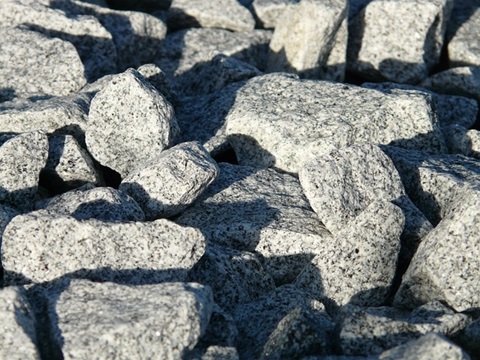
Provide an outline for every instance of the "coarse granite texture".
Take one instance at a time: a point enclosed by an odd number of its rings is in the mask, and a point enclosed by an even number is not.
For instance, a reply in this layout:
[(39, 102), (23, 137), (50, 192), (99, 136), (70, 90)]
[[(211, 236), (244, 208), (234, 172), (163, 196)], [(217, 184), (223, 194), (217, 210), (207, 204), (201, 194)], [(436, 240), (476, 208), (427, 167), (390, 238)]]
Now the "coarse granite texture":
[(450, 126), (443, 128), (442, 131), (446, 140), (448, 148), (450, 154), (457, 154), (462, 155), (473, 158), (480, 159), (480, 131), (473, 129), (468, 130), (468, 129), (462, 126), (458, 125), (450, 125)]
[(480, 319), (477, 319), (469, 324), (468, 326), (463, 329), (457, 337), (455, 337), (455, 341), (464, 349), (470, 354), (471, 354), (474, 359), (478, 359), (480, 352)]
[(480, 163), (474, 159), (459, 155), (433, 155), (418, 151), (412, 151), (390, 146), (382, 146), (382, 150), (391, 158), (401, 178), (407, 194), (413, 202), (425, 215), (435, 227), (443, 217), (450, 204), (455, 201), (456, 197), (463, 192), (464, 188), (480, 185)]
[(214, 2), (207, 0), (173, 0), (171, 5), (167, 12), (169, 28), (174, 29), (193, 28), (197, 27), (206, 28), (219, 28), (233, 31), (244, 32), (254, 30), (255, 25), (255, 21), (250, 11), (243, 6), (236, 0), (218, 0)]
[(218, 175), (218, 166), (205, 149), (197, 142), (182, 143), (162, 152), (159, 156), (137, 168), (124, 178), (119, 187), (121, 191), (130, 196), (139, 204), (144, 211), (147, 220), (173, 216), (179, 214), (196, 200)]
[(474, 188), (467, 188), (447, 207), (442, 221), (424, 238), (402, 280), (402, 284), (395, 296), (394, 305), (412, 308), (433, 300), (443, 301), (455, 310), (459, 312), (478, 309), (480, 305), (480, 284), (478, 277), (480, 270), (480, 244), (478, 236), (480, 232), (480, 190), (478, 186)]
[(4, 359), (21, 360), (30, 359), (34, 360), (41, 359), (37, 346), (37, 337), (35, 329), (35, 319), (26, 295), (25, 289), (20, 286), (13, 286), (0, 289), (0, 322), (2, 325), (2, 331), (0, 331), (0, 358)]
[(161, 69), (155, 64), (150, 63), (148, 64), (144, 64), (138, 67), (137, 71), (161, 93), (172, 105), (176, 105), (178, 95), (177, 91), (173, 87), (165, 72)]
[[(93, 16), (72, 16), (56, 6), (60, 1), (40, 0), (7, 0), (0, 3), (0, 21), (3, 26), (14, 26), (23, 25), (28, 29), (41, 33), (48, 37), (61, 39), (73, 44), (84, 65), (85, 76), (89, 82), (107, 74), (116, 72), (117, 53), (110, 32)], [(53, 52), (64, 55), (62, 51), (57, 50)], [(66, 95), (62, 93), (53, 95)], [(81, 78), (77, 75), (74, 79)]]
[(139, 286), (130, 286), (111, 283), (96, 283), (86, 280), (71, 280), (67, 288), (60, 293), (52, 295), (49, 299), (49, 315), (52, 322), (52, 339), (61, 348), (64, 359), (103, 359), (110, 358), (123, 359), (142, 358), (181, 359), (183, 355), (193, 348), (207, 326), (212, 310), (213, 302), (210, 289), (195, 283), (168, 283)]
[(345, 147), (360, 142), (394, 144), (408, 148), (421, 149), (434, 153), (447, 151), (429, 95), (407, 93), (395, 94), (343, 84), (323, 81), (300, 80), (281, 74), (269, 74), (251, 79), (237, 91), (230, 110), (226, 116), (225, 132), (236, 154), (240, 164), (258, 167), (274, 166), (283, 171), (297, 173), (304, 163), (337, 148)]
[(458, 346), (441, 334), (433, 333), (429, 333), (416, 340), (414, 340), (381, 353), (378, 359), (381, 360), (408, 360), (412, 359), (419, 360), (440, 359), (451, 360), (470, 360), (470, 356)]
[(320, 244), (316, 251), (316, 256), (305, 267), (295, 281), (295, 285), (310, 293), (313, 297), (322, 301), (331, 315), (336, 316), (339, 307), (348, 304), (353, 304), (363, 306), (379, 306), (384, 304), (387, 299), (397, 267), (397, 261), (400, 250), (400, 238), (404, 225), (404, 217), (400, 208), (387, 201), (374, 201), (362, 212), (342, 229), (335, 234), (333, 239)]
[[(213, 346), (209, 346), (199, 359), (202, 360), (239, 360), (239, 356), (237, 351), (235, 347), (227, 347)], [(193, 360), (198, 358), (192, 357)]]
[(478, 30), (480, 27), (480, 6), (472, 11), (468, 19), (464, 22), (456, 29), (455, 33), (448, 43), (448, 55), (450, 67), (471, 66), (480, 66), (480, 45), (478, 41)]
[[(16, 28), (5, 28), (1, 14), (0, 16), (1, 21), (0, 34), (0, 77), (2, 81), (0, 92), (0, 99), (4, 98), (8, 100), (12, 95), (26, 97), (39, 94), (46, 95), (66, 95), (76, 91), (86, 84), (87, 80), (84, 75), (85, 69), (75, 47), (70, 43), (57, 38), (51, 39), (37, 32)], [(0, 14), (4, 12), (1, 8), (7, 2), (3, 0), (0, 4)], [(53, 58), (51, 54), (57, 54)]]
[(432, 67), (438, 63), (443, 43), (447, 23), (453, 4), (453, 0), (435, 0), (431, 1), (415, 0), (392, 1), (388, 0), (372, 0), (349, 22), (348, 59), (347, 63), (348, 69), (372, 80), (384, 80), (402, 83), (416, 84), (425, 79)]
[(42, 209), (51, 214), (66, 215), (71, 216), (78, 220), (96, 219), (101, 221), (110, 222), (124, 222), (135, 221), (140, 222), (145, 220), (145, 214), (137, 203), (127, 195), (121, 191), (108, 187), (95, 187), (90, 183), (79, 188), (36, 203), (36, 209)]
[(0, 205), (0, 253), (1, 255), (2, 237), (3, 233), (5, 229), (8, 224), (13, 218), (19, 214), (17, 211), (9, 207), (4, 205)]
[(254, 0), (251, 6), (251, 10), (255, 17), (257, 25), (258, 26), (265, 29), (274, 29), (277, 23), (286, 9), (291, 5), (295, 4), (299, 2), (299, 0)]
[[(306, 293), (292, 285), (284, 285), (277, 288), (272, 292), (261, 297), (252, 302), (237, 306), (232, 313), (236, 321), (238, 327), (239, 333), (237, 348), (242, 359), (254, 359), (259, 358), (264, 350), (267, 343), (274, 332), (278, 333), (281, 329), (276, 331), (278, 324), (286, 317), (295, 318), (295, 312), (302, 312), (301, 318), (296, 318), (302, 323), (305, 319), (306, 323), (295, 325), (302, 327), (311, 327), (315, 333), (315, 340), (320, 342), (322, 350), (327, 352), (331, 350), (329, 341), (329, 337), (333, 331), (335, 324), (327, 314), (322, 303), (310, 298)], [(288, 324), (289, 320), (288, 318), (283, 322)]]
[(231, 314), (225, 311), (216, 303), (214, 303), (212, 313), (206, 330), (204, 334), (197, 345), (197, 349), (205, 348), (212, 345), (226, 347), (235, 347), (238, 337), (238, 330), (234, 319)]
[(80, 221), (65, 215), (51, 215), (41, 212), (17, 216), (10, 222), (3, 235), (2, 258), (5, 284), (12, 284), (31, 281), (35, 283), (50, 281), (65, 275), (105, 281), (112, 281), (133, 284), (155, 283), (169, 281), (184, 281), (188, 271), (203, 255), (205, 246), (205, 238), (198, 229), (179, 226), (172, 222), (163, 219), (151, 222), (108, 223), (93, 219)]
[(265, 270), (262, 266), (257, 256), (253, 253), (245, 251), (241, 251), (218, 246), (208, 246), (202, 258), (193, 267), (188, 276), (188, 281), (195, 282), (210, 286), (212, 289), (215, 302), (228, 312), (239, 304), (250, 302), (259, 297), (275, 289), (275, 284), (272, 278)]
[[(303, 0), (297, 4), (289, 6), (282, 14), (277, 23), (269, 46), (270, 50), (267, 72), (291, 72), (296, 73), (303, 78), (343, 81), (346, 59), (347, 37), (347, 31), (341, 31), (342, 25), (346, 28), (346, 21), (348, 10), (348, 2), (344, 0), (330, 0), (326, 1), (312, 0)], [(343, 59), (334, 59), (339, 62), (342, 69), (338, 70), (329, 69), (327, 62), (335, 46), (336, 51), (343, 54)], [(340, 73), (336, 76), (329, 76), (329, 72)]]
[(252, 168), (219, 163), (220, 172), (218, 177), (194, 204), (183, 212), (175, 221), (180, 224), (194, 227), (200, 229), (206, 238), (209, 245), (219, 245), (239, 250), (254, 251), (262, 257), (261, 261), (265, 269), (274, 279), (276, 283), (286, 283), (293, 280), (307, 262), (318, 252), (318, 248), (325, 242), (331, 241), (331, 235), (325, 228), (308, 204), (298, 180), (290, 175), (278, 173), (271, 169), (258, 171)]
[(0, 169), (2, 169), (0, 176), (0, 203), (16, 209), (22, 212), (33, 210), (33, 204), (37, 192), (40, 172), (46, 165), (48, 154), (48, 139), (46, 135), (43, 131), (34, 131), (14, 136), (4, 142), (0, 138)]
[(416, 309), (412, 313), (389, 307), (367, 308), (351, 307), (346, 309), (339, 326), (339, 342), (342, 352), (346, 355), (377, 355), (388, 349), (418, 338), (425, 334), (433, 332), (451, 336), (467, 326), (471, 320), (468, 315), (456, 313), (439, 302), (432, 302)]
[(91, 103), (86, 134), (86, 142), (89, 152), (103, 165), (115, 170), (124, 178), (137, 167), (157, 157), (160, 152), (171, 145), (179, 131), (172, 105), (141, 75), (136, 70), (130, 69), (111, 80), (108, 85), (96, 94)]

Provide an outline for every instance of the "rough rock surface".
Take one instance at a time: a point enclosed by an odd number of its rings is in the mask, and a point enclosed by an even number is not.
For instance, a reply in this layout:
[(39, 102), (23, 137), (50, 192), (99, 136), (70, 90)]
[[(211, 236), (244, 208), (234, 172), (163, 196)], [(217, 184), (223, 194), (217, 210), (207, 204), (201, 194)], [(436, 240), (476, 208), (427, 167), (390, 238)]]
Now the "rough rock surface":
[(80, 221), (68, 216), (32, 213), (15, 217), (9, 224), (3, 235), (2, 256), (5, 283), (9, 284), (28, 281), (39, 282), (50, 281), (67, 274), (94, 279), (137, 284), (142, 283), (156, 283), (166, 281), (184, 281), (188, 270), (203, 256), (205, 246), (203, 237), (199, 230), (180, 226), (163, 219), (148, 223), (135, 222), (125, 223), (107, 223), (96, 220), (86, 220)]
[(200, 336), (204, 333), (212, 311), (213, 302), (210, 289), (194, 283), (169, 283), (139, 286), (129, 286), (112, 283), (96, 283), (86, 280), (72, 280), (66, 289), (59, 294), (50, 298), (49, 313), (52, 323), (52, 339), (60, 346), (65, 358), (88, 358), (92, 359), (109, 358), (136, 358), (140, 353), (142, 358), (179, 359), (194, 347)]
[(448, 43), (448, 54), (450, 65), (451, 67), (468, 66), (480, 66), (480, 47), (477, 36), (480, 25), (480, 8), (476, 8), (470, 15), (469, 18), (456, 29), (455, 33)]
[(190, 142), (180, 144), (162, 152), (158, 157), (131, 172), (120, 184), (119, 189), (137, 201), (144, 211), (147, 219), (154, 219), (162, 217), (169, 217), (179, 214), (195, 201), (218, 175), (218, 168), (216, 163), (198, 142)]
[(86, 133), (86, 142), (89, 151), (101, 164), (119, 172), (122, 177), (126, 176), (137, 167), (157, 157), (160, 152), (172, 144), (174, 138), (179, 131), (171, 104), (149, 83), (136, 70), (130, 69), (125, 72), (116, 76), (93, 99), (90, 107), (88, 127)]
[(257, 24), (266, 29), (274, 29), (277, 23), (286, 9), (291, 5), (295, 4), (299, 2), (299, 0), (254, 0), (251, 6), (252, 11), (255, 16)]
[(0, 253), (1, 255), (2, 236), (5, 229), (8, 224), (14, 217), (18, 215), (18, 212), (8, 206), (0, 205)]
[(463, 348), (473, 355), (480, 354), (480, 318), (468, 325), (455, 339)]

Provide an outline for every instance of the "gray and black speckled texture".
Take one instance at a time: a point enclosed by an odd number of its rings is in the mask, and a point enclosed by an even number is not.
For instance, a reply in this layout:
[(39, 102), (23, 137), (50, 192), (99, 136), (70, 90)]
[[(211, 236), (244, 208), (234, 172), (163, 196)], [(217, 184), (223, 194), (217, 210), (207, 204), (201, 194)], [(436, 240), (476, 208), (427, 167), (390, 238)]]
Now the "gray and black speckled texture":
[[(474, 8), (466, 21), (462, 22), (460, 26), (456, 29), (455, 33), (448, 43), (448, 55), (450, 67), (469, 66), (480, 66), (480, 46), (478, 40), (478, 30), (480, 27), (480, 8)], [(472, 5), (475, 3), (473, 0)]]
[(277, 23), (286, 9), (290, 6), (299, 2), (299, 0), (254, 0), (251, 6), (251, 10), (255, 17), (258, 26), (262, 28), (269, 29), (274, 29)]

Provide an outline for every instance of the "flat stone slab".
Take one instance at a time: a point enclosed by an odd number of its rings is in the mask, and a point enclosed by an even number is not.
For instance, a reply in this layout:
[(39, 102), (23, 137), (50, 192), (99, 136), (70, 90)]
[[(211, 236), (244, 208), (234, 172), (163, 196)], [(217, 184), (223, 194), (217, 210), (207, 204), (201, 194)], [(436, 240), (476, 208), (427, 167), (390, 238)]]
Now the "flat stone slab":
[(66, 359), (81, 358), (135, 358), (139, 356), (146, 358), (179, 359), (195, 346), (198, 340), (205, 331), (212, 311), (213, 302), (210, 289), (195, 283), (168, 283), (139, 286), (129, 286), (112, 283), (97, 283), (86, 280), (71, 280), (67, 288), (57, 295), (49, 298), (49, 314), (51, 321), (53, 341), (60, 347)]
[(80, 221), (68, 216), (32, 213), (27, 215), (17, 216), (10, 222), (3, 236), (2, 257), (5, 284), (10, 284), (29, 281), (37, 283), (54, 280), (65, 275), (88, 278), (96, 280), (134, 284), (155, 283), (169, 281), (184, 281), (188, 271), (203, 255), (205, 246), (204, 238), (199, 230), (180, 226), (163, 219), (147, 223), (134, 222), (126, 223), (107, 223), (96, 220), (86, 220)]

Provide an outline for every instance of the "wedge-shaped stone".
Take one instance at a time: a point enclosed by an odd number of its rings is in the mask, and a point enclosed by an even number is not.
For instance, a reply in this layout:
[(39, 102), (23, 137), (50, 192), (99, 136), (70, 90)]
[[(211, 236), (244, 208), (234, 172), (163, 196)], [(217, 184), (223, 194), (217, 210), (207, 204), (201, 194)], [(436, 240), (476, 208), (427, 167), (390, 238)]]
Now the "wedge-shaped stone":
[(396, 305), (412, 308), (430, 301), (436, 300), (443, 301), (459, 312), (476, 309), (480, 306), (480, 283), (478, 277), (480, 270), (480, 191), (477, 186), (475, 189), (467, 188), (447, 207), (445, 215), (440, 223), (424, 239), (420, 245), (404, 277), (394, 300)]
[(33, 209), (33, 203), (37, 193), (40, 171), (45, 167), (48, 155), (48, 139), (46, 135), (43, 131), (35, 131), (15, 136), (2, 144), (1, 138), (0, 141), (0, 169), (2, 170), (0, 174), (0, 203), (10, 206), (21, 211), (28, 211)]
[(263, 264), (267, 272), (271, 274), (276, 282), (283, 283), (293, 280), (303, 267), (317, 252), (319, 247), (326, 241), (331, 241), (331, 236), (309, 206), (297, 179), (289, 175), (277, 173), (273, 169), (258, 171), (252, 168), (221, 163), (219, 176), (196, 202), (182, 213), (175, 221), (180, 224), (199, 228), (206, 237), (208, 243), (233, 248), (238, 250), (255, 251), (264, 257)]
[(180, 359), (192, 350), (207, 327), (212, 310), (213, 302), (210, 289), (194, 283), (169, 283), (139, 286), (129, 286), (112, 283), (96, 283), (85, 280), (72, 280), (67, 288), (58, 296), (50, 298), (49, 312), (52, 323), (52, 338), (61, 349), (65, 359), (96, 359), (115, 358), (119, 359), (138, 358)]
[(332, 150), (362, 142), (386, 144), (393, 143), (404, 147), (424, 149), (430, 152), (446, 152), (445, 145), (429, 96), (422, 94), (396, 94), (336, 83), (319, 81), (300, 80), (280, 74), (272, 74), (256, 77), (250, 80), (237, 92), (230, 110), (226, 117), (225, 131), (241, 165), (260, 167), (274, 166), (285, 171), (296, 173), (304, 163)]
[(277, 23), (282, 16), (285, 10), (287, 10), (289, 6), (295, 4), (299, 2), (299, 0), (255, 0), (252, 2), (251, 9), (255, 16), (258, 25), (266, 29), (274, 29)]
[(177, 145), (161, 153), (158, 157), (133, 171), (120, 184), (119, 189), (137, 201), (144, 211), (147, 219), (154, 219), (162, 217), (169, 217), (180, 213), (195, 201), (218, 175), (218, 168), (216, 163), (198, 142), (190, 142)]
[(179, 130), (174, 114), (173, 108), (163, 96), (135, 70), (130, 69), (123, 73), (118, 75), (111, 80), (107, 86), (97, 93), (92, 101), (89, 114), (89, 122), (86, 134), (86, 143), (89, 151), (101, 164), (119, 172), (122, 177), (126, 176), (137, 167), (157, 157), (162, 150), (171, 145)]
[(451, 67), (464, 66), (480, 66), (480, 46), (477, 41), (478, 31), (480, 24), (480, 8), (473, 9), (468, 19), (461, 26), (457, 28), (453, 37), (448, 43), (448, 55)]
[(86, 220), (80, 221), (68, 216), (32, 213), (28, 215), (17, 216), (11, 221), (4, 232), (2, 250), (2, 260), (5, 273), (5, 282), (10, 284), (30, 280), (34, 282), (50, 281), (65, 275), (84, 277), (96, 280), (107, 280), (126, 283), (156, 283), (166, 281), (184, 281), (188, 270), (200, 259), (204, 252), (205, 240), (200, 231), (192, 228), (182, 227), (163, 219), (148, 223), (133, 222), (127, 223), (107, 223), (96, 220)]
[(0, 331), (0, 358), (5, 359), (20, 360), (29, 359), (41, 359), (37, 344), (37, 337), (35, 327), (35, 319), (23, 287), (6, 287), (0, 290), (0, 322), (2, 325), (2, 331)]
[(367, 308), (360, 308), (352, 307), (347, 310), (340, 324), (339, 342), (343, 353), (347, 355), (376, 355), (395, 346), (401, 345), (418, 338), (425, 334), (433, 332), (450, 336), (464, 328), (471, 320), (466, 314), (458, 314), (439, 302), (432, 302), (416, 309), (412, 313), (389, 307)]
[[(0, 33), (0, 77), (2, 81), (0, 92), (0, 98), (9, 99), (16, 96), (23, 97), (38, 95), (66, 95), (76, 91), (86, 84), (87, 80), (84, 75), (85, 68), (75, 48), (71, 43), (58, 39), (51, 39), (37, 32), (16, 28), (10, 28), (4, 27), (3, 16), (0, 15), (1, 22)], [(0, 14), (4, 13), (3, 4), (9, 3), (3, 0), (0, 4)]]

